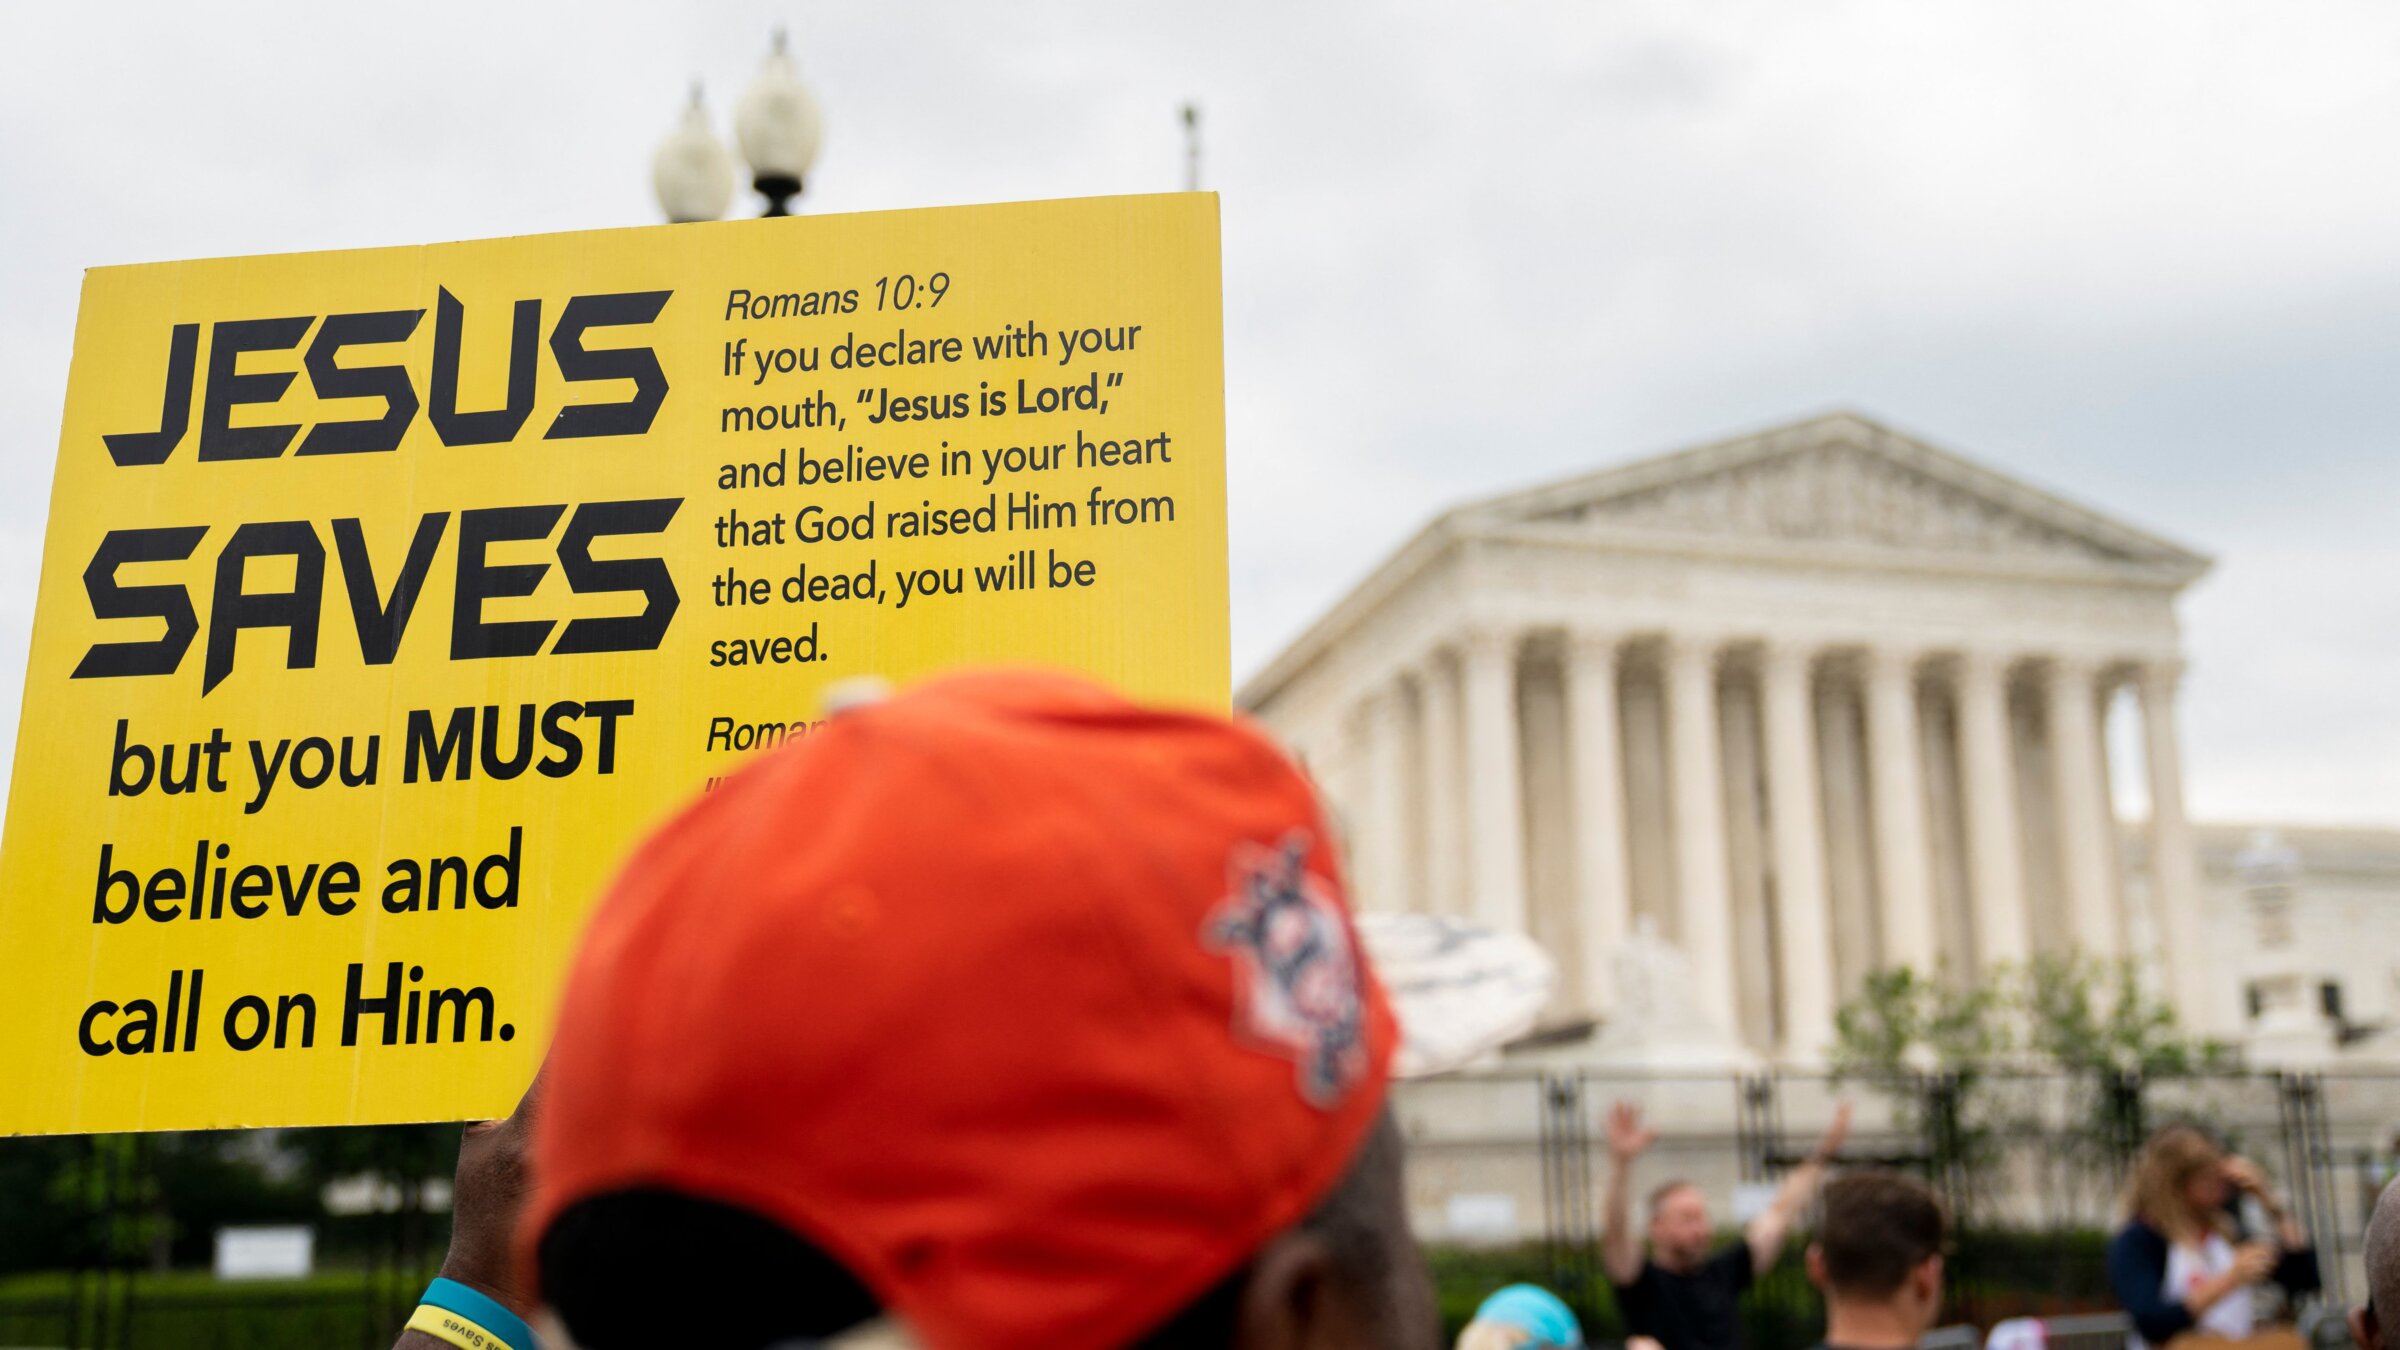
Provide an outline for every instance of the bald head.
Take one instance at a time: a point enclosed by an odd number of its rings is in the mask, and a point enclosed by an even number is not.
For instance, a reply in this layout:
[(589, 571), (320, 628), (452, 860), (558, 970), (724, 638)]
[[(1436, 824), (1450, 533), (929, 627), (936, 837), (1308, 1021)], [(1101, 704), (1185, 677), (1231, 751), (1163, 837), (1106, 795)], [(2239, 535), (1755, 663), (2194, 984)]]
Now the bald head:
[(2387, 1335), (2382, 1323), (2386, 1318), (2400, 1318), (2400, 1181), (2396, 1181), (2384, 1189), (2371, 1215), (2366, 1233), (2364, 1257), (2369, 1297), (2367, 1306), (2351, 1312), (2353, 1336), (2361, 1350), (2385, 1350)]
[(2364, 1256), (2370, 1296), (2377, 1311), (2383, 1318), (2400, 1318), (2400, 1180), (2385, 1188), (2378, 1200), (2368, 1225)]

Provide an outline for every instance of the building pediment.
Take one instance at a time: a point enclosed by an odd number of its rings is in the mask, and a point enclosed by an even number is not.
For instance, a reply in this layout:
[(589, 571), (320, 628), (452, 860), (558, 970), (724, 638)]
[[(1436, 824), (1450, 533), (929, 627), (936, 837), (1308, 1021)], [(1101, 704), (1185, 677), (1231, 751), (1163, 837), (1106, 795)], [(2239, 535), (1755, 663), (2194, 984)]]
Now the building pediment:
[(1582, 476), (1467, 507), (1456, 520), (1467, 533), (1528, 529), (1590, 536), (1737, 542), (1916, 555), (1967, 555), (1991, 560), (2199, 574), (2209, 563), (2203, 556), (1846, 412)]
[(2211, 559), (2144, 530), (1859, 416), (1844, 412), (1576, 476), (1454, 508), (1430, 523), (1251, 679), (1239, 697), (1254, 709), (1370, 619), (1407, 595), (1444, 562), (1485, 543), (1719, 559), (1777, 567), (1833, 568), (1864, 576), (1928, 575), (2122, 586), (2171, 595), (2209, 570)]

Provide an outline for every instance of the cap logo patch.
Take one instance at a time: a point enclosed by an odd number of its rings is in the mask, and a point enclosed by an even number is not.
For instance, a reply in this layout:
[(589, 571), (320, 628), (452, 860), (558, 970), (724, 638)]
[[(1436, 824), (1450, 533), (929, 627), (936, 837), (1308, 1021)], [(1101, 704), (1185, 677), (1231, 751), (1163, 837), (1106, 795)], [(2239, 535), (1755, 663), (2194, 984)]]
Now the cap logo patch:
[(1272, 849), (1246, 843), (1237, 847), (1230, 864), (1231, 892), (1205, 921), (1202, 937), (1209, 949), (1227, 953), (1234, 961), (1237, 1034), (1296, 1062), (1302, 1098), (1320, 1109), (1335, 1108), (1364, 1077), (1367, 1069), (1358, 960), (1349, 926), (1326, 884), (1305, 869), (1311, 840), (1305, 831), (1294, 831)]

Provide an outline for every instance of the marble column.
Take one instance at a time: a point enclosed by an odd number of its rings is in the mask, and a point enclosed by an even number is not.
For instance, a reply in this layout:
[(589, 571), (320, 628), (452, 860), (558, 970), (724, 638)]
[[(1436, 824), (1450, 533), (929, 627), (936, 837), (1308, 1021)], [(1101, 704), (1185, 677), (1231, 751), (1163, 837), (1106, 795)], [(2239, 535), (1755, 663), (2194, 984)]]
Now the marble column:
[(1518, 634), (1506, 630), (1480, 629), (1469, 633), (1463, 644), (1462, 674), (1465, 738), (1469, 873), (1472, 891), (1472, 915), (1479, 923), (1508, 932), (1528, 932), (1521, 793), (1516, 663)]
[(1417, 676), (1425, 752), (1424, 819), (1417, 826), (1424, 832), (1426, 867), (1423, 892), (1427, 912), (1464, 918), (1469, 890), (1463, 867), (1463, 765), (1457, 671), (1444, 652), (1436, 651), (1418, 665)]
[(1921, 974), (1931, 974), (1938, 964), (1932, 897), (1930, 857), (1926, 831), (1915, 683), (1916, 653), (1902, 649), (1876, 648), (1868, 652), (1867, 707), (1871, 802), (1882, 937), (1881, 965), (1910, 967)]
[(1354, 701), (1332, 723), (1331, 747), (1325, 768), (1327, 793), (1332, 807), (1333, 826), (1340, 837), (1345, 874), (1354, 891), (1362, 885), (1371, 847), (1367, 839), (1372, 826), (1367, 817), (1369, 789), (1367, 730), (1363, 706)]
[(1775, 642), (1766, 648), (1762, 679), (1764, 733), (1783, 1007), (1783, 1057), (1803, 1063), (1821, 1060), (1833, 1038), (1833, 1017), (1836, 1003), (1824, 840), (1810, 674), (1811, 651), (1803, 647)]
[(1715, 683), (1716, 643), (1699, 637), (1673, 636), (1667, 646), (1667, 691), (1670, 759), (1681, 942), (1694, 974), (1697, 1009), (1720, 1031), (1731, 1035), (1739, 1025), (1732, 983), (1731, 909), (1723, 811), (1721, 755)]
[(2201, 911), (2194, 841), (2183, 804), (2180, 751), (2174, 704), (2181, 671), (2180, 662), (2152, 662), (2139, 670), (2138, 691), (2142, 711), (2151, 808), (2149, 851), (2152, 903), (2168, 971), (2168, 987), (2185, 1025), (2203, 1032), (2221, 1030), (2220, 993), (2211, 987), (2205, 960), (2205, 922)]
[(1402, 913), (1412, 908), (1407, 864), (1404, 696), (1396, 678), (1385, 680), (1362, 700), (1366, 755), (1361, 827), (1359, 902), (1362, 909)]
[(1630, 895), (1620, 754), (1618, 675), (1619, 640), (1614, 634), (1570, 632), (1565, 649), (1564, 674), (1570, 747), (1570, 781), (1583, 987), (1578, 993), (1583, 1008), (1598, 1016), (1611, 1006), (1609, 976), (1615, 951), (1630, 929)]
[(1978, 975), (2003, 964), (2022, 964), (2030, 957), (2031, 941), (2022, 868), (2020, 831), (2009, 724), (2007, 658), (1996, 653), (1970, 650), (1961, 656), (1958, 671), (1959, 728), (1969, 859), (1971, 908), (1974, 918)]
[(1820, 783), (1837, 991), (1854, 991), (1880, 963), (1879, 921), (1874, 905), (1872, 829), (1866, 780), (1862, 699), (1853, 681), (1828, 669), (1816, 687), (1817, 748), (1821, 770)]
[(2114, 822), (2105, 784), (2098, 716), (2098, 689), (2094, 664), (2081, 658), (2060, 657), (2051, 661), (2047, 683), (2048, 722), (2056, 781), (2054, 799), (2058, 820), (2064, 896), (2071, 934), (2085, 954), (2115, 961), (2123, 950), (2112, 868)]

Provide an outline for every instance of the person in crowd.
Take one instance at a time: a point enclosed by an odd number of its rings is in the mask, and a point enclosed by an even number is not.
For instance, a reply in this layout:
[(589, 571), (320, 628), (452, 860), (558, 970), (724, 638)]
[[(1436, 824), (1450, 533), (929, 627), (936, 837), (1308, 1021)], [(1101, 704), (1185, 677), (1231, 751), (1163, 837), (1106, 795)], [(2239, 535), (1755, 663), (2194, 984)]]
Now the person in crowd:
[(1748, 1225), (1742, 1239), (1711, 1255), (1712, 1229), (1707, 1200), (1697, 1185), (1674, 1179), (1654, 1188), (1648, 1199), (1648, 1255), (1630, 1220), (1632, 1173), (1635, 1162), (1657, 1142), (1658, 1132), (1645, 1126), (1637, 1107), (1621, 1101), (1611, 1108), (1607, 1129), (1611, 1168), (1604, 1206), (1603, 1261), (1630, 1334), (1653, 1338), (1666, 1350), (1737, 1350), (1741, 1343), (1738, 1297), (1777, 1260), (1797, 1218), (1815, 1194), (1826, 1169), (1847, 1135), (1851, 1108), (1842, 1102), (1812, 1155), (1789, 1173), (1769, 1206)]
[(2351, 1329), (2359, 1350), (2386, 1350), (2385, 1334), (2380, 1321), (2387, 1310), (2400, 1310), (2400, 1181), (2385, 1186), (2371, 1212), (2365, 1234), (2364, 1263), (2367, 1285), (2367, 1301), (2351, 1312)]
[(1912, 1350), (1941, 1315), (1947, 1223), (1944, 1209), (1929, 1187), (1914, 1179), (1890, 1171), (1870, 1170), (1839, 1175), (1824, 1184), (1816, 1236), (1805, 1257), (1808, 1276), (1826, 1300), (1826, 1330), (1822, 1350)]
[[(2308, 1240), (2255, 1164), (2226, 1154), (2206, 1133), (2184, 1124), (2153, 1133), (2139, 1154), (2123, 1200), (2125, 1223), (2108, 1244), (2107, 1265), (2112, 1291), (2135, 1325), (2134, 1350), (2160, 1346), (2192, 1329), (2233, 1339), (2250, 1335), (2258, 1322), (2253, 1289), (2272, 1280), (2293, 1295), (2319, 1288), (2317, 1261)], [(2234, 1205), (2243, 1195), (2256, 1199), (2274, 1232), (2252, 1238), (2242, 1232)]]
[(1505, 1286), (1485, 1299), (1459, 1337), (1454, 1350), (1579, 1350), (1584, 1344), (1580, 1322), (1563, 1300), (1548, 1290), (1528, 1283)]
[(1402, 1142), (1384, 1101), (1396, 1027), (1355, 936), (1325, 814), (1301, 772), (1256, 728), (1224, 717), (1140, 706), (1081, 679), (1029, 672), (955, 675), (844, 713), (741, 770), (666, 823), (632, 858), (594, 912), (572, 967), (545, 1069), (517, 1115), (467, 1138), (447, 1278), (402, 1340), (415, 1350), (479, 1342), (437, 1328), (479, 1311), (505, 1320), (490, 1340), (520, 1350), (538, 1303), (547, 1350), (697, 1345), (736, 1350), (900, 1334), (941, 1350), (1113, 1350), (1117, 1347), (1432, 1350), (1440, 1331), (1401, 1190)]

